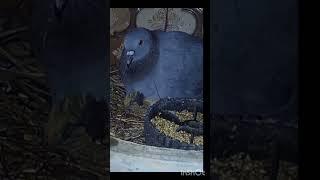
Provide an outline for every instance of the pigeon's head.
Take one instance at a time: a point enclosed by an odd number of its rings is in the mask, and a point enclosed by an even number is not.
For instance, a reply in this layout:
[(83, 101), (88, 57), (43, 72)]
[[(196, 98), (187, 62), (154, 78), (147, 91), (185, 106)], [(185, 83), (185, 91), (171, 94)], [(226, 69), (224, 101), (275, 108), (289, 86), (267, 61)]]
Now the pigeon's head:
[(125, 56), (124, 60), (128, 69), (133, 67), (130, 66), (134, 66), (139, 64), (143, 64), (147, 63), (145, 62), (148, 58), (154, 47), (154, 41), (151, 32), (146, 29), (142, 28), (137, 28), (125, 35), (124, 44), (124, 56)]

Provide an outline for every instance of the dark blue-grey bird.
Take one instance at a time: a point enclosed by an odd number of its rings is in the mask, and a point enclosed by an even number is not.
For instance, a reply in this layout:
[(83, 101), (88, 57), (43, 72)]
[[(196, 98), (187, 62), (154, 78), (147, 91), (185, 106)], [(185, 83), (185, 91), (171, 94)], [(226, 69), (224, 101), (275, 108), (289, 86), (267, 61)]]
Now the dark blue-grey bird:
[(202, 40), (186, 33), (177, 31), (173, 32), (154, 31), (150, 31), (144, 28), (136, 28), (126, 34), (124, 41), (124, 48), (120, 63), (120, 67), (123, 81), (126, 87), (128, 93), (135, 92), (141, 92), (145, 98), (155, 102), (158, 98), (173, 97), (202, 98), (203, 80), (203, 45)]
[[(81, 110), (78, 118), (81, 123), (85, 125), (88, 134), (94, 139), (102, 139), (106, 134), (106, 123), (108, 115), (108, 107), (107, 100), (109, 94), (107, 90), (108, 81), (107, 76), (108, 72), (107, 57), (107, 43), (106, 2), (105, 0), (33, 0), (32, 19), (31, 32), (32, 30), (32, 41), (35, 52), (37, 56), (45, 67), (45, 71), (47, 72), (48, 82), (52, 95), (52, 101), (53, 107), (58, 107), (65, 103), (66, 99), (78, 98), (77, 102), (80, 102), (81, 97), (86, 97), (85, 104)], [(62, 136), (60, 132), (56, 136)]]

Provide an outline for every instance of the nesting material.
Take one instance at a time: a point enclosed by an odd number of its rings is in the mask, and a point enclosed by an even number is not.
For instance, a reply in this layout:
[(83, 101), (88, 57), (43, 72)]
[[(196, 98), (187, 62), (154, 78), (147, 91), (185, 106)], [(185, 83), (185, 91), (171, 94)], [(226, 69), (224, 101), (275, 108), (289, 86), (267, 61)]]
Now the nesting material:
[[(155, 116), (155, 118), (151, 119), (151, 121), (161, 133), (163, 133), (167, 136), (185, 143), (190, 143), (190, 140), (191, 134), (188, 133), (184, 131), (175, 132), (180, 126), (166, 119), (162, 118), (158, 116)], [(171, 111), (171, 112), (176, 114), (182, 122), (184, 121), (193, 119), (193, 112), (189, 112), (184, 110), (184, 111), (179, 112), (175, 112)], [(194, 141), (193, 143), (197, 145), (203, 145), (203, 136), (196, 136), (194, 137)], [(201, 122), (203, 121), (203, 114), (198, 112), (197, 115), (197, 120)]]
[(112, 51), (112, 54), (119, 60), (120, 60), (122, 52), (124, 48), (124, 44), (122, 43), (119, 45), (121, 46), (116, 49)]
[[(247, 154), (243, 153), (239, 153), (227, 158), (219, 159), (214, 159), (211, 163), (213, 168), (211, 169), (212, 173), (219, 175), (219, 179), (223, 180), (236, 179), (249, 179), (266, 180), (270, 179), (270, 169), (271, 163), (265, 160), (263, 161), (254, 160)], [(298, 170), (297, 172), (298, 167), (294, 164), (284, 161), (280, 161), (279, 167), (279, 171), (278, 180), (294, 180), (298, 179)]]
[(110, 38), (110, 52), (111, 50), (110, 57), (110, 65), (113, 66), (118, 64), (121, 57), (122, 52), (124, 47), (122, 38)]

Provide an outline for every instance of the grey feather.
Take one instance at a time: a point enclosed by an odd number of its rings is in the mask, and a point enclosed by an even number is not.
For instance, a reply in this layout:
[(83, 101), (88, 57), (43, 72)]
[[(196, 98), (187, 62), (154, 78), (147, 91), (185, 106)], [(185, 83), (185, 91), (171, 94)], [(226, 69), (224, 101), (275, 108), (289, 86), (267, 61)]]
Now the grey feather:
[[(174, 32), (152, 31), (142, 28), (137, 28), (127, 34), (124, 41), (124, 49), (120, 63), (123, 80), (128, 92), (137, 91), (143, 93), (145, 97), (154, 100), (167, 97), (182, 97), (197, 98), (202, 97), (203, 81), (203, 47), (202, 40), (183, 32)], [(135, 52), (133, 56), (127, 54), (130, 50)]]

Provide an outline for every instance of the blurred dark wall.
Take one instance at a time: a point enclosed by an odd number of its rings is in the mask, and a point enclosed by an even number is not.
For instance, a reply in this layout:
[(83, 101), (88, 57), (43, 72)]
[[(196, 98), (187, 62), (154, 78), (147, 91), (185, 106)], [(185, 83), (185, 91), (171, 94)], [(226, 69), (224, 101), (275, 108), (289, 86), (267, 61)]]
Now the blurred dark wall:
[(298, 63), (298, 2), (295, 0), (262, 0), (258, 1), (250, 0), (216, 0), (211, 2), (211, 54), (211, 112), (219, 114), (251, 114), (270, 115), (281, 114), (285, 117), (296, 114), (297, 109)]

